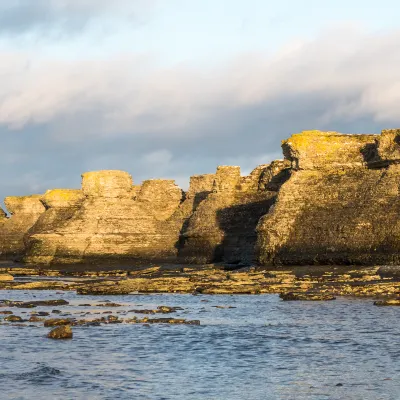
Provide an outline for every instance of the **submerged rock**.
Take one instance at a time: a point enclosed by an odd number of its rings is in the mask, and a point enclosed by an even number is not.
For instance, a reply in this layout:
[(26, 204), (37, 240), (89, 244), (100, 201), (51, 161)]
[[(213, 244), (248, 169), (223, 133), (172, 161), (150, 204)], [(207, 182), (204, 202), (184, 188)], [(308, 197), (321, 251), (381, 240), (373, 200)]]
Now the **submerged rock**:
[(35, 315), (33, 315), (29, 318), (28, 322), (43, 322), (45, 319)]
[(70, 303), (67, 301), (62, 299), (58, 299), (56, 300), (47, 300), (29, 301), (27, 302), (23, 301), (1, 300), (0, 301), (0, 307), (4, 307), (5, 306), (9, 307), (26, 308), (34, 308), (40, 306), (52, 306), (56, 305), (58, 306), (67, 305)]
[(200, 325), (200, 321), (198, 320), (190, 320), (171, 318), (148, 318), (146, 317), (142, 319), (137, 319), (135, 316), (134, 318), (125, 320), (125, 322), (130, 323), (151, 324), (177, 324), (196, 325)]
[(388, 299), (386, 300), (375, 301), (374, 304), (374, 305), (379, 306), (400, 306), (400, 299)]
[(280, 294), (280, 298), (285, 301), (325, 301), (334, 300), (337, 298), (331, 294), (327, 293), (323, 293), (319, 292), (320, 293), (294, 292), (289, 292), (287, 293), (282, 293)]
[(13, 322), (23, 322), (23, 319), (19, 316), (14, 315), (10, 315), (6, 317), (5, 316), (4, 321)]
[(63, 326), (59, 326), (53, 329), (48, 333), (47, 337), (51, 339), (72, 339), (73, 337), (73, 333), (71, 328), (68, 324)]

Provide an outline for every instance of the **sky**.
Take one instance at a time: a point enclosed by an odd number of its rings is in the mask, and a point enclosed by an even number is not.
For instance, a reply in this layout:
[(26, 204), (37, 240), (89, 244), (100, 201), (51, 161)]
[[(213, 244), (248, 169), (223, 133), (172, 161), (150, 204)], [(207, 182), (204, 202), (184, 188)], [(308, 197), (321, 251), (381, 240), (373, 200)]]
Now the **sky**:
[(301, 0), (112, 0), (7, 0), (0, 3), (0, 197), (41, 193), (52, 188), (79, 188), (82, 172), (103, 169), (120, 169), (131, 173), (136, 184), (147, 178), (172, 178), (185, 190), (191, 175), (214, 172), (218, 165), (240, 165), (245, 175), (258, 165), (281, 157), (280, 142), (294, 133), (310, 129), (333, 130), (345, 133), (379, 133), (382, 129), (400, 127), (400, 4), (393, 0)]

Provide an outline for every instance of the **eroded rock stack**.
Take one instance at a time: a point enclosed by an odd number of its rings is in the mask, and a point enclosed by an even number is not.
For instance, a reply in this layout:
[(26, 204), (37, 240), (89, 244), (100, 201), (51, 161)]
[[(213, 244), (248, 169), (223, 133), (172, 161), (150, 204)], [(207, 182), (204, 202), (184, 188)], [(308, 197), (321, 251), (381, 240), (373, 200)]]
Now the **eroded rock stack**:
[(283, 143), (284, 154), (292, 165), (291, 177), (281, 188), (274, 209), (260, 220), (258, 227), (258, 250), (260, 263), (265, 265), (276, 264), (296, 265), (301, 264), (373, 264), (400, 263), (400, 205), (399, 201), (400, 167), (400, 130), (383, 131), (381, 135), (345, 135), (334, 132), (325, 132), (313, 131), (294, 135)]

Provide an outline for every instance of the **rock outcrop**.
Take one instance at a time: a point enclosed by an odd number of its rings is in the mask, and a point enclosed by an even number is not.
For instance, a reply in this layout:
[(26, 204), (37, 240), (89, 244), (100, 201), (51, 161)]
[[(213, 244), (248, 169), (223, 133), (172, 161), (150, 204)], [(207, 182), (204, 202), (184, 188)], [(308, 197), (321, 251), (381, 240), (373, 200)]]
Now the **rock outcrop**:
[(132, 177), (125, 171), (96, 171), (82, 174), (82, 191), (70, 191), (71, 199), (62, 201), (65, 190), (47, 192), (43, 199), (48, 208), (37, 225), (32, 228), (26, 237), (27, 253), (25, 261), (31, 263), (67, 263), (94, 262), (104, 260), (141, 260), (154, 261), (158, 260), (167, 262), (176, 256), (176, 243), (178, 239), (175, 226), (169, 219), (182, 200), (182, 191), (170, 180), (145, 181), (139, 190), (133, 187)]
[(183, 233), (183, 245), (180, 251), (180, 256), (183, 261), (190, 263), (204, 263), (216, 261), (224, 261), (230, 263), (250, 263), (254, 261), (254, 247), (256, 240), (256, 226), (260, 217), (267, 213), (274, 201), (279, 187), (288, 177), (287, 165), (282, 161), (277, 161), (271, 164), (259, 166), (248, 176), (240, 177), (240, 167), (230, 166), (222, 166), (218, 167), (213, 184), (213, 191), (200, 204), (188, 221), (187, 227)]
[(0, 209), (0, 256), (15, 257), (25, 252), (24, 261), (35, 264), (57, 264), (111, 262), (128, 262), (132, 264), (171, 263), (199, 264), (222, 261), (229, 264), (242, 265), (257, 262), (262, 265), (360, 264), (365, 265), (391, 265), (400, 263), (400, 129), (384, 130), (381, 135), (360, 135), (331, 132), (309, 131), (294, 135), (282, 143), (284, 160), (258, 166), (247, 176), (241, 177), (239, 166), (219, 166), (215, 174), (200, 175), (191, 177), (189, 190), (185, 193), (171, 180), (158, 179), (145, 181), (140, 185), (134, 185), (130, 174), (123, 171), (96, 171), (82, 174), (82, 189), (56, 189), (47, 191), (44, 195), (6, 198), (5, 203), (11, 214), (10, 218)]
[(82, 190), (61, 189), (49, 190), (40, 199), (46, 209), (37, 222), (25, 235), (26, 255), (24, 260), (29, 263), (42, 264), (86, 263), (116, 260), (142, 263), (149, 262), (199, 263), (222, 260), (235, 263), (253, 261), (256, 237), (255, 228), (260, 217), (265, 214), (273, 203), (278, 189), (288, 175), (287, 163), (279, 161), (257, 167), (249, 176), (241, 177), (239, 167), (219, 167), (216, 173), (191, 177), (189, 190), (184, 194), (172, 180), (146, 180), (139, 186), (134, 186), (130, 175), (122, 171), (99, 171), (82, 174)]
[(26, 233), (36, 222), (45, 209), (40, 200), (41, 196), (39, 195), (15, 197), (15, 196), (5, 198), (4, 202), (11, 216), (7, 218), (6, 213), (0, 208), (0, 256), (3, 258), (14, 258), (23, 255), (25, 249), (23, 237)]
[(260, 263), (265, 265), (276, 264), (296, 265), (303, 264), (391, 264), (400, 262), (400, 204), (399, 200), (400, 166), (400, 130), (387, 130), (380, 135), (345, 135), (332, 132), (312, 131), (294, 135), (282, 144), (285, 156), (292, 166), (291, 177), (281, 188), (274, 208), (260, 220), (258, 227), (258, 251)]

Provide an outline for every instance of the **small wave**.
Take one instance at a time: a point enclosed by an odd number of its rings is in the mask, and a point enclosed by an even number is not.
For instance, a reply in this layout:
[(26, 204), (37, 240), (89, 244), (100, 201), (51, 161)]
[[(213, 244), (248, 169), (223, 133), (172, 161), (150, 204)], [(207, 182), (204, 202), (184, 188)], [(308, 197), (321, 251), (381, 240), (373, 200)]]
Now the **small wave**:
[(60, 370), (52, 367), (45, 364), (38, 364), (37, 367), (30, 371), (15, 374), (11, 374), (7, 377), (15, 380), (19, 380), (26, 381), (30, 383), (39, 384), (44, 384), (53, 379), (57, 376), (61, 374)]

